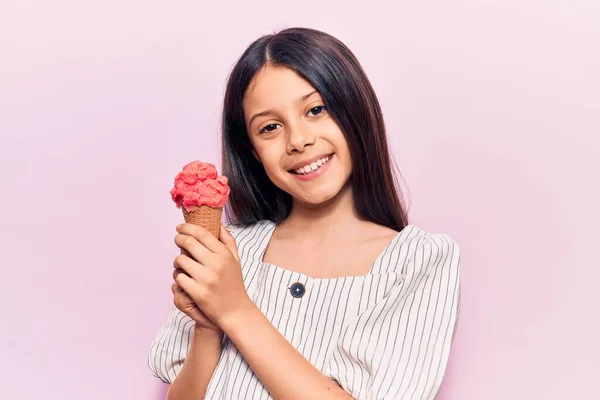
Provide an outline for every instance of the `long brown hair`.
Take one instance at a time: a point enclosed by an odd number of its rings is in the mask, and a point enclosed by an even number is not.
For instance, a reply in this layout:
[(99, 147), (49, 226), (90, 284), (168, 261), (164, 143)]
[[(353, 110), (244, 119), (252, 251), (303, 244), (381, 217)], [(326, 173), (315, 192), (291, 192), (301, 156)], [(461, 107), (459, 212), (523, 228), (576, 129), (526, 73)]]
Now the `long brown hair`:
[(231, 193), (225, 212), (230, 222), (240, 224), (250, 224), (261, 220), (282, 221), (290, 214), (292, 205), (291, 196), (274, 185), (268, 177), (263, 167), (252, 154), (252, 147), (245, 125), (242, 105), (245, 92), (256, 73), (267, 64), (287, 67), (293, 70), (309, 82), (321, 95), (329, 113), (343, 132), (349, 145), (353, 168), (351, 177), (354, 201), (358, 214), (367, 220), (401, 231), (408, 223), (407, 214), (400, 196), (400, 190), (392, 170), (391, 161), (381, 109), (373, 88), (355, 56), (341, 41), (323, 32), (306, 28), (289, 28), (272, 35), (266, 35), (253, 42), (246, 50), (236, 64), (229, 77), (225, 94), (222, 125), (223, 135), (223, 174), (229, 178)]

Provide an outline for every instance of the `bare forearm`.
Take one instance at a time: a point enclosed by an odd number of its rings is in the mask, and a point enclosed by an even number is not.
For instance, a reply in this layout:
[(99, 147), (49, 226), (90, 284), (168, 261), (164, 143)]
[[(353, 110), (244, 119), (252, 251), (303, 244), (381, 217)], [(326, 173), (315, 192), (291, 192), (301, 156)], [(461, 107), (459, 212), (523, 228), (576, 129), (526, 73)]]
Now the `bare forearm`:
[(277, 400), (293, 400), (310, 398), (314, 400), (325, 399), (353, 399), (337, 383), (323, 374), (317, 369), (283, 337), (264, 315), (256, 307), (250, 307), (223, 328), (230, 339), (241, 353), (261, 382), (268, 390), (273, 398)]
[(191, 399), (196, 400), (204, 398), (209, 383), (218, 362), (221, 352), (222, 333), (207, 329), (195, 327), (192, 342), (183, 366), (176, 378), (170, 386), (167, 397), (168, 400), (184, 400)]

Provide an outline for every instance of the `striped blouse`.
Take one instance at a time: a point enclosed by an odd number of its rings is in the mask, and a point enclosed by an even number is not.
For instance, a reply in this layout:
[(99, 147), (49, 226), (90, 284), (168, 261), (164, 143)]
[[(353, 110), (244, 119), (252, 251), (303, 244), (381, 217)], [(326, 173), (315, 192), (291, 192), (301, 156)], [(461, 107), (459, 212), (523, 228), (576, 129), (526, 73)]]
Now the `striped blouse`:
[[(434, 399), (438, 393), (448, 360), (451, 344), (458, 319), (460, 289), (459, 276), (459, 247), (448, 235), (427, 232), (411, 224), (397, 234), (377, 257), (367, 275), (324, 279), (314, 278), (261, 261), (275, 226), (270, 220), (243, 227), (227, 226), (237, 242), (246, 289), (255, 304), (279, 331), (312, 365), (336, 381), (354, 398), (375, 400), (392, 399)], [(271, 399), (270, 394), (258, 379), (235, 346), (224, 336), (220, 358), (207, 390), (205, 399)], [(180, 371), (190, 345), (194, 321), (174, 307), (165, 325), (160, 329), (151, 346), (148, 362), (154, 376), (166, 383), (171, 383)]]

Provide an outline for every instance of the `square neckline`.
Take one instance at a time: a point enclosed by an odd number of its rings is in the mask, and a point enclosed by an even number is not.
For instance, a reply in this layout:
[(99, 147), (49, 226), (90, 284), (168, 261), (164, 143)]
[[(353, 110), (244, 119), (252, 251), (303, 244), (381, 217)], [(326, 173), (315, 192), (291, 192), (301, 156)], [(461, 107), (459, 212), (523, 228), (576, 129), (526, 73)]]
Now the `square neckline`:
[(329, 281), (351, 279), (363, 279), (373, 275), (374, 269), (377, 264), (380, 260), (387, 252), (403, 235), (408, 228), (413, 228), (413, 225), (408, 224), (392, 238), (380, 252), (371, 264), (367, 273), (360, 275), (349, 275), (337, 277), (323, 278), (319, 278), (308, 275), (298, 271), (294, 271), (276, 264), (267, 262), (264, 261), (264, 256), (273, 236), (277, 224), (269, 220), (266, 221), (269, 226), (268, 231), (264, 234), (263, 241), (267, 242), (262, 247), (256, 260), (261, 264), (275, 269), (287, 274), (295, 274), (300, 275), (298, 279), (302, 279), (306, 282)]

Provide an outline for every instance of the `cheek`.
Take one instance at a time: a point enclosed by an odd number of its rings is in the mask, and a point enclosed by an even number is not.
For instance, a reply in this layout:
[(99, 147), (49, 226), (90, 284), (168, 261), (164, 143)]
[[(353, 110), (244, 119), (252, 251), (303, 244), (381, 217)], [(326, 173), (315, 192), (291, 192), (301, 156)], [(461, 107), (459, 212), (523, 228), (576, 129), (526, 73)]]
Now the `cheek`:
[(263, 165), (269, 162), (270, 159), (269, 148), (264, 146), (261, 146), (261, 143), (252, 142), (253, 150), (253, 152), (255, 156)]
[(335, 136), (334, 147), (335, 145), (337, 155), (338, 155), (340, 160), (346, 169), (352, 169), (352, 159), (349, 146), (347, 141), (343, 133), (339, 129)]
[(268, 175), (272, 178), (274, 178), (278, 176), (280, 172), (280, 168), (276, 162), (271, 162), (267, 161), (262, 163)]
[(281, 168), (280, 161), (280, 156), (278, 152), (272, 151), (268, 151), (271, 149), (257, 149), (257, 153), (264, 168), (268, 176), (272, 179), (277, 179), (278, 176), (281, 176), (282, 172), (286, 172)]
[(345, 164), (351, 171), (352, 167), (352, 159), (349, 147), (346, 145), (344, 149), (344, 158)]

